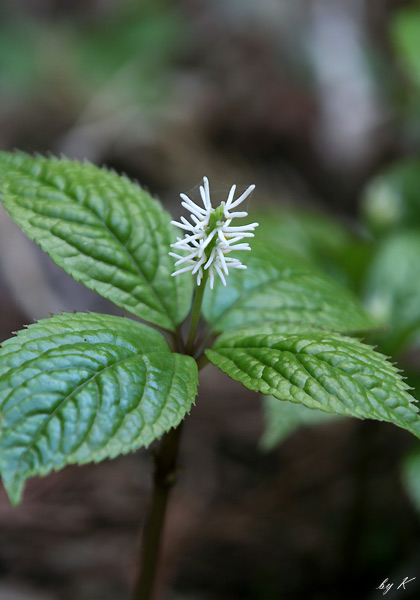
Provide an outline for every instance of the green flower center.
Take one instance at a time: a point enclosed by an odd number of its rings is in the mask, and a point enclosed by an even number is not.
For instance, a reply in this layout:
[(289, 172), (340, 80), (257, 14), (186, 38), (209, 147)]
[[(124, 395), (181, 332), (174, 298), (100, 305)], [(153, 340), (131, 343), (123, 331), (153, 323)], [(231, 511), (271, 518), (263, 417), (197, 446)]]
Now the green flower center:
[(220, 222), (224, 220), (224, 207), (223, 205), (219, 205), (210, 215), (209, 219), (209, 223), (207, 228), (206, 230), (206, 234), (209, 235), (216, 227), (220, 225)]

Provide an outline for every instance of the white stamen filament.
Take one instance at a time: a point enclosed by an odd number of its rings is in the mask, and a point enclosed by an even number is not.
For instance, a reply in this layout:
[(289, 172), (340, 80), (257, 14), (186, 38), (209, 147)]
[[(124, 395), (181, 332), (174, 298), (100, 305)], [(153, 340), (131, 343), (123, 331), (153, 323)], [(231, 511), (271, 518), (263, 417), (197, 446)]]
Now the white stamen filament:
[(173, 272), (173, 276), (189, 271), (197, 278), (197, 285), (200, 285), (205, 271), (208, 271), (210, 289), (214, 288), (215, 272), (226, 287), (226, 277), (229, 273), (229, 268), (240, 269), (246, 269), (239, 259), (226, 256), (233, 251), (247, 251), (251, 250), (249, 243), (237, 243), (246, 238), (250, 238), (254, 236), (253, 230), (258, 226), (258, 222), (241, 226), (230, 225), (233, 219), (247, 217), (247, 211), (229, 212), (243, 202), (255, 188), (254, 184), (250, 186), (235, 200), (236, 185), (232, 185), (226, 201), (221, 202), (223, 215), (220, 210), (220, 220), (215, 223), (210, 217), (215, 210), (211, 203), (209, 181), (205, 176), (199, 190), (203, 206), (196, 205), (186, 194), (180, 194), (182, 200), (181, 205), (190, 211), (190, 222), (184, 217), (180, 216), (180, 222), (172, 221), (170, 222), (185, 232), (184, 238), (179, 238), (170, 246), (178, 251), (188, 252), (185, 256), (172, 252), (168, 254), (176, 259), (174, 267), (182, 266)]

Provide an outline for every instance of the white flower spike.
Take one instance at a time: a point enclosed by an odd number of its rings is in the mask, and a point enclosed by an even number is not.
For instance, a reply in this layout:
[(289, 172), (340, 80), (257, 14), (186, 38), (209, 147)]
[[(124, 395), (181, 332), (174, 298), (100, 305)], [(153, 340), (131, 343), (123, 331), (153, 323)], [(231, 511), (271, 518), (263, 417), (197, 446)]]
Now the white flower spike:
[(225, 275), (229, 274), (229, 268), (246, 269), (240, 260), (226, 256), (231, 252), (237, 250), (251, 250), (249, 243), (237, 243), (246, 238), (250, 238), (254, 236), (253, 232), (258, 223), (240, 226), (231, 226), (232, 219), (246, 217), (248, 212), (230, 212), (245, 200), (256, 187), (252, 184), (240, 197), (234, 200), (236, 185), (232, 186), (226, 201), (222, 201), (218, 208), (213, 208), (211, 204), (209, 182), (205, 176), (200, 191), (203, 206), (196, 205), (186, 194), (180, 194), (182, 201), (182, 206), (190, 211), (190, 222), (185, 218), (181, 216), (180, 222), (171, 221), (184, 232), (184, 238), (179, 238), (170, 246), (176, 250), (188, 252), (185, 256), (172, 252), (168, 253), (177, 259), (174, 266), (179, 268), (172, 273), (172, 277), (190, 270), (197, 278), (197, 285), (200, 285), (204, 272), (208, 270), (210, 285), (211, 290), (214, 285), (215, 273), (219, 276), (224, 286), (226, 286)]

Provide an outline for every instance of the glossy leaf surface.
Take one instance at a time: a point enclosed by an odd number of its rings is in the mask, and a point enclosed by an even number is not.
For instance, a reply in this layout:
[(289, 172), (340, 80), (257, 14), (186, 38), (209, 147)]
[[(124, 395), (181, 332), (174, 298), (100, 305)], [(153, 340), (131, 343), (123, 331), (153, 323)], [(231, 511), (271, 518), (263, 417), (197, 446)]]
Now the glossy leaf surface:
[(231, 271), (226, 289), (218, 281), (213, 291), (206, 290), (203, 311), (205, 317), (215, 331), (221, 331), (252, 323), (277, 322), (300, 322), (326, 326), (343, 331), (358, 330), (371, 327), (373, 323), (367, 316), (355, 297), (338, 283), (321, 273), (317, 268), (270, 248), (254, 244), (252, 252), (246, 261), (247, 271)]
[(49, 254), (54, 261), (75, 279), (136, 316), (168, 330), (174, 330), (187, 314), (190, 304), (192, 289), (191, 277), (171, 277), (174, 260), (168, 256), (169, 247), (175, 235), (169, 216), (159, 203), (137, 185), (126, 178), (88, 163), (79, 163), (64, 159), (32, 157), (22, 153), (11, 154), (3, 152), (0, 157), (1, 198), (6, 209), (27, 235)]
[(265, 326), (244, 328), (223, 334), (206, 354), (210, 361), (231, 377), (251, 389), (277, 398), (303, 404), (308, 407), (344, 415), (388, 421), (408, 430), (420, 437), (420, 421), (417, 407), (398, 371), (380, 354), (355, 339), (344, 336), (338, 333), (314, 327), (292, 324), (288, 325), (266, 324)]
[(0, 351), (0, 469), (4, 483), (12, 502), (19, 502), (24, 481), (32, 475), (41, 475), (69, 464), (97, 461), (148, 445), (182, 420), (194, 401), (197, 388), (197, 365), (191, 357), (171, 353), (162, 335), (148, 327), (124, 318), (95, 314), (76, 314), (58, 316), (38, 322), (5, 343)]

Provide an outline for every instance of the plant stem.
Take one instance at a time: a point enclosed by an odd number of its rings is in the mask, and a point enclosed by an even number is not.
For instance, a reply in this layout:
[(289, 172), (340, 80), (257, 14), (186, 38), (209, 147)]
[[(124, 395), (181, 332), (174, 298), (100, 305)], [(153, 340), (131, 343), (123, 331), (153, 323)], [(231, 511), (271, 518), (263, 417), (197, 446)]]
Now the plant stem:
[[(139, 574), (134, 591), (133, 600), (151, 600), (155, 584), (159, 558), (161, 542), (169, 496), (177, 477), (177, 460), (182, 430), (183, 421), (177, 427), (164, 434), (161, 440), (159, 449), (154, 457), (154, 487), (150, 506), (143, 532)], [(200, 285), (196, 289), (192, 307), (188, 338), (184, 353), (193, 357), (195, 349), (196, 338), (205, 288), (209, 274), (208, 270), (204, 272)], [(171, 335), (173, 349), (181, 349), (181, 340), (179, 332)], [(202, 357), (203, 365), (199, 365), (200, 369), (205, 363), (206, 357)]]
[(202, 354), (197, 359), (197, 366), (199, 371), (206, 366), (210, 362), (208, 358), (206, 357), (204, 353)]
[(196, 288), (193, 305), (191, 311), (191, 317), (189, 333), (187, 342), (186, 347), (186, 354), (193, 355), (194, 345), (196, 340), (196, 336), (201, 312), (201, 308), (205, 289), (207, 281), (209, 274), (208, 270), (204, 272), (203, 277), (199, 286)]
[(154, 458), (154, 488), (150, 506), (143, 532), (139, 576), (134, 591), (133, 600), (151, 600), (153, 592), (159, 559), (161, 540), (169, 495), (177, 477), (177, 459), (182, 430), (183, 421), (178, 427), (167, 432), (162, 438), (159, 449)]

